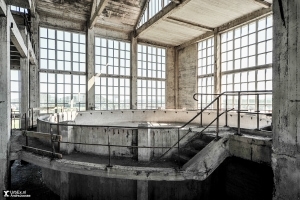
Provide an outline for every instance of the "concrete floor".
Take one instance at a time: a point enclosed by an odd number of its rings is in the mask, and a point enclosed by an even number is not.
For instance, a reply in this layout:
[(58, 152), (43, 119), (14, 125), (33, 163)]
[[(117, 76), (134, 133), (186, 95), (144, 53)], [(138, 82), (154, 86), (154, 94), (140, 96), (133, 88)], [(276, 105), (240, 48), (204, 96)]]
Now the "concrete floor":
[[(54, 193), (47, 187), (42, 179), (42, 175), (41, 168), (35, 165), (28, 163), (22, 162), (18, 160), (16, 160), (12, 166), (11, 171), (12, 176), (11, 177), (11, 189), (14, 190), (24, 191), (25, 190), (27, 194), (31, 195), (30, 199), (37, 200), (59, 200), (60, 198), (59, 196)], [(12, 199), (21, 199), (16, 197), (14, 198), (9, 198)]]

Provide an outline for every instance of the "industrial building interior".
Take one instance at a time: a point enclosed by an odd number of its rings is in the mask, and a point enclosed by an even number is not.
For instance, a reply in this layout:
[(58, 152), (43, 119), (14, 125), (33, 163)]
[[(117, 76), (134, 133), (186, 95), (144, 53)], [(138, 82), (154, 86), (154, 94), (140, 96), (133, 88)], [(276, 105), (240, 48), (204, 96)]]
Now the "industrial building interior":
[[(13, 191), (28, 190), (16, 195), (38, 199), (198, 199), (300, 199), (300, 137), (298, 105), (300, 101), (300, 81), (298, 81), (300, 58), (300, 0), (294, 0), (0, 0), (0, 114), (0, 191), (4, 191), (0, 198), (17, 197)], [(36, 195), (38, 189), (16, 188), (12, 180), (23, 181), (32, 178), (24, 176), (24, 170), (31, 167), (33, 175), (40, 177), (43, 193)]]

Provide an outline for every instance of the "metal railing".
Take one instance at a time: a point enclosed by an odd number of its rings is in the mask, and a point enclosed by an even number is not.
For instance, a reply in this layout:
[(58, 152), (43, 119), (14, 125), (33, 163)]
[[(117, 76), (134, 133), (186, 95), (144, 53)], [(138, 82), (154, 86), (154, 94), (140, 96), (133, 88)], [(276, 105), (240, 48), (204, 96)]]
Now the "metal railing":
[[(248, 113), (257, 115), (257, 128), (259, 131), (259, 115), (266, 114), (271, 114), (269, 113), (264, 113), (259, 111), (259, 109), (253, 112), (251, 111), (241, 110), (241, 95), (256, 95), (258, 100), (257, 101), (257, 108), (259, 108), (259, 95), (267, 94), (271, 94), (272, 91), (267, 90), (263, 91), (242, 91), (226, 92), (219, 94), (200, 94), (202, 98), (203, 95), (214, 95), (215, 99), (198, 112), (193, 118), (183, 125), (175, 128), (171, 127), (141, 127), (119, 126), (92, 125), (86, 125), (70, 124), (62, 123), (59, 113), (57, 116), (57, 123), (49, 123), (50, 128), (50, 132), (51, 152), (48, 152), (48, 155), (56, 156), (60, 158), (63, 156), (56, 154), (61, 152), (60, 145), (62, 143), (66, 144), (81, 145), (85, 145), (100, 146), (107, 147), (108, 153), (108, 167), (111, 167), (111, 147), (129, 148), (133, 148), (137, 149), (141, 148), (148, 149), (168, 149), (160, 155), (158, 159), (162, 158), (175, 147), (180, 155), (180, 143), (188, 134), (192, 132), (191, 128), (187, 129), (185, 128), (189, 125), (198, 117), (200, 116), (200, 127), (203, 127), (202, 120), (202, 116), (204, 111), (211, 110), (210, 107), (216, 102), (216, 117), (207, 125), (199, 132), (190, 138), (182, 147), (184, 147), (189, 143), (196, 137), (200, 135), (209, 127), (216, 122), (216, 139), (219, 139), (219, 128), (220, 124), (219, 121), (221, 116), (225, 114), (225, 126), (228, 126), (228, 113), (233, 111), (237, 113), (237, 125), (238, 129), (237, 134), (241, 136), (240, 123), (241, 113)], [(123, 145), (111, 144), (110, 134), (108, 134), (107, 143), (105, 144), (94, 143), (78, 142), (72, 142), (57, 140), (57, 138), (60, 134), (60, 126), (85, 127), (100, 127), (105, 128), (105, 131), (117, 129), (129, 129), (133, 130), (142, 129), (149, 129), (153, 130), (158, 129), (168, 129), (172, 130), (177, 131), (177, 141), (171, 146), (149, 146), (127, 145)], [(236, 110), (233, 108), (228, 109), (228, 101), (227, 103), (228, 96), (238, 96), (238, 109)], [(226, 100), (225, 109), (221, 113), (220, 99), (225, 96), (225, 102)], [(180, 130), (188, 130), (181, 138), (180, 136)], [(56, 134), (54, 134), (52, 126), (56, 126)], [(194, 97), (200, 93), (197, 93), (192, 97), (196, 100), (198, 100)], [(28, 148), (28, 140), (26, 140), (26, 145)], [(57, 148), (54, 147), (57, 142)]]
[[(262, 115), (271, 115), (271, 113), (269, 112), (263, 112), (259, 110), (260, 105), (259, 98), (260, 100), (260, 95), (272, 95), (272, 90), (262, 90), (258, 91), (230, 91), (224, 92), (220, 94), (212, 94), (196, 93), (193, 95), (193, 99), (197, 101), (199, 100), (194, 97), (199, 96), (201, 100), (200, 105), (201, 109), (203, 106), (202, 97), (205, 95), (213, 95), (218, 96), (209, 104), (203, 109), (206, 110), (218, 99), (217, 109), (217, 113), (221, 108), (219, 103), (219, 99), (221, 96), (225, 96), (225, 111), (229, 110), (228, 109), (228, 98), (229, 96), (234, 97), (238, 97), (237, 102), (238, 100), (237, 107), (238, 107), (236, 111), (238, 116), (237, 119), (237, 123), (238, 133), (236, 134), (240, 135), (241, 131), (240, 127), (241, 125), (240, 121), (241, 117), (241, 113), (256, 114), (257, 118), (257, 125), (256, 129), (260, 131), (260, 123), (259, 116)], [(241, 102), (241, 97), (244, 96), (250, 96), (248, 95), (255, 96), (256, 96), (255, 104), (256, 110), (252, 111), (246, 110), (242, 110), (241, 107), (242, 103)], [(225, 125), (227, 128), (228, 124), (228, 113), (226, 113), (225, 118)], [(200, 121), (200, 126), (202, 126), (202, 114), (201, 112)]]

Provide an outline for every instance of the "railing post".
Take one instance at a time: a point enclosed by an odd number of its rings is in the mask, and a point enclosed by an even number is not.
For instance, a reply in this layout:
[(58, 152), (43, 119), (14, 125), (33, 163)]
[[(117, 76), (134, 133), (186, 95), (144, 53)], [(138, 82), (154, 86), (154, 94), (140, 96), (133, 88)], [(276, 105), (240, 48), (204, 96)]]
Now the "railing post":
[(13, 126), (12, 127), (13, 121), (13, 113), (12, 115), (13, 111), (11, 108), (11, 134), (12, 136), (12, 132)]
[(217, 120), (216, 124), (217, 122), (216, 127), (216, 138), (218, 141), (219, 137), (219, 103), (220, 97), (218, 97), (217, 102)]
[[(14, 130), (15, 128), (15, 111), (11, 111), (14, 113), (12, 117), (14, 119), (12, 119), (14, 126)], [(19, 124), (20, 126), (20, 122), (19, 120)], [(20, 120), (21, 120), (21, 119), (20, 118)]]
[(50, 124), (50, 128), (51, 140), (50, 138), (51, 142), (52, 151), (52, 155), (54, 158), (55, 148), (53, 139), (53, 135), (52, 124)]
[(227, 113), (228, 105), (227, 107), (228, 101), (228, 96), (226, 93), (225, 98), (225, 113), (226, 111), (225, 116), (225, 127), (228, 127), (228, 111)]
[(110, 144), (110, 142), (109, 131), (107, 131), (108, 135), (108, 147), (109, 159), (109, 163), (107, 167), (112, 167), (111, 164), (111, 152), (110, 147), (111, 149)]
[(259, 108), (259, 94), (257, 94), (257, 130), (259, 130), (259, 111), (260, 113)]
[(32, 121), (31, 119), (32, 123), (32, 130), (33, 128), (33, 118), (34, 120), (33, 114), (34, 112), (33, 107), (31, 113), (32, 117)]
[(203, 121), (202, 116), (202, 111), (203, 107), (202, 100), (203, 94), (201, 94), (201, 101), (200, 106), (201, 110), (200, 119), (200, 127), (203, 127), (203, 123), (202, 125)]
[[(25, 131), (27, 131), (27, 114), (25, 112)], [(28, 146), (28, 138), (26, 134), (26, 146)]]
[(238, 126), (238, 133), (236, 134), (241, 135), (240, 126), (240, 117), (241, 103), (241, 92), (238, 92), (238, 122), (237, 120)]
[(180, 145), (179, 147), (180, 139), (180, 132), (178, 127), (177, 131), (178, 135), (177, 133), (178, 137), (178, 157), (180, 154)]
[[(59, 131), (59, 127), (60, 119), (59, 113), (58, 112), (57, 119), (57, 135), (60, 135)], [(59, 153), (60, 151), (60, 142), (58, 142), (58, 149), (57, 149)]]

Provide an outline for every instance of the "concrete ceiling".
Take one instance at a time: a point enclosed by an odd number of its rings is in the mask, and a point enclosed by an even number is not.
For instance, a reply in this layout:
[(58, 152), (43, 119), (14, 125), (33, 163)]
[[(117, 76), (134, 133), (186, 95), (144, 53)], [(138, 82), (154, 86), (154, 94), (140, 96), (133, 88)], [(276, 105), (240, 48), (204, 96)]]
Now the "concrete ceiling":
[(158, 42), (166, 44), (166, 45), (175, 46), (181, 45), (195, 38), (196, 37), (213, 30), (222, 25), (252, 13), (269, 7), (268, 4), (272, 3), (272, 0), (265, 1), (255, 0), (183, 0), (181, 4), (175, 6), (175, 2), (172, 8), (169, 4), (170, 9), (165, 7), (165, 12), (161, 12), (159, 17), (155, 16), (150, 20), (139, 28), (137, 31), (138, 38), (154, 42), (154, 43)]
[[(221, 26), (227, 23), (260, 10), (265, 9), (272, 4), (272, 0), (184, 0), (179, 4), (172, 2), (159, 13), (143, 25), (137, 29), (137, 37), (141, 40), (169, 46), (177, 46), (185, 43), (208, 32), (212, 32), (216, 28)], [(146, 0), (57, 0), (36, 0), (37, 10), (43, 22), (51, 23), (51, 18), (62, 19), (76, 23), (81, 23), (81, 27), (85, 27), (86, 24), (91, 22), (91, 18), (96, 18), (90, 27), (94, 26), (114, 30), (128, 34), (133, 31), (142, 13)], [(100, 15), (93, 13), (92, 8), (96, 10), (94, 6), (95, 2), (103, 3), (103, 8), (99, 10)]]
[[(109, 0), (105, 6), (101, 14), (97, 18), (95, 26), (124, 32), (128, 33), (134, 30), (135, 25), (138, 18), (144, 5), (146, 0)], [(63, 19), (68, 21), (80, 23), (84, 23), (84, 24), (90, 20), (92, 13), (93, 0), (37, 0), (37, 6), (36, 10), (43, 20), (47, 21), (47, 18), (53, 18)]]

